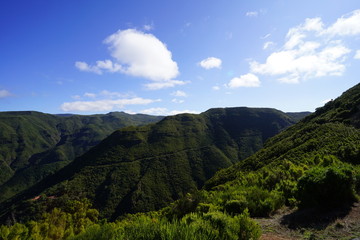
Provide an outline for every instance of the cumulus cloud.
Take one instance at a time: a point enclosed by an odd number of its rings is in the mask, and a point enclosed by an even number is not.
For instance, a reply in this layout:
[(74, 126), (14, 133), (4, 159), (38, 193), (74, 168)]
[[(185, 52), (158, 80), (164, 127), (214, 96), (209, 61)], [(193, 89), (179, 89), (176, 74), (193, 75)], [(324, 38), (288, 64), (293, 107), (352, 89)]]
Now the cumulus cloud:
[(168, 110), (167, 108), (163, 108), (159, 107), (157, 108), (152, 108), (146, 109), (141, 111), (141, 113), (145, 114), (154, 115), (174, 115), (183, 113), (187, 113), (198, 114), (198, 112), (197, 111), (187, 110)]
[(3, 89), (1, 90), (0, 91), (0, 98), (4, 98), (12, 96), (12, 94), (7, 90)]
[(214, 57), (209, 57), (205, 59), (200, 62), (199, 63), (200, 66), (206, 69), (219, 68), (221, 68), (222, 60), (218, 58)]
[[(250, 61), (250, 72), (257, 74), (276, 76), (280, 82), (289, 83), (298, 83), (304, 80), (312, 78), (328, 76), (342, 76), (346, 69), (345, 61), (349, 58), (347, 57), (352, 50), (346, 46), (341, 37), (347, 36), (360, 35), (360, 10), (356, 10), (351, 13), (336, 20), (336, 22), (328, 27), (326, 27), (321, 18), (308, 18), (301, 24), (290, 29), (286, 36), (284, 45), (278, 50), (270, 54), (266, 59), (264, 63), (260, 63), (256, 61)], [(268, 49), (268, 42), (264, 44), (264, 49)], [(355, 58), (358, 56), (355, 53)]]
[(187, 94), (183, 91), (178, 90), (170, 94), (173, 96), (180, 97), (187, 97)]
[(104, 43), (109, 44), (112, 57), (125, 66), (122, 71), (125, 73), (133, 76), (142, 77), (157, 81), (168, 80), (175, 78), (179, 73), (177, 63), (172, 60), (172, 53), (167, 49), (166, 45), (159, 40), (154, 35), (141, 32), (134, 29), (127, 29), (129, 30), (119, 31), (105, 39)]
[(176, 62), (172, 60), (172, 53), (168, 50), (166, 45), (153, 35), (149, 33), (145, 33), (134, 29), (128, 29), (126, 30), (121, 30), (111, 35), (104, 40), (104, 43), (108, 45), (110, 53), (113, 58), (113, 60), (96, 61), (96, 65), (90, 65), (85, 62), (78, 61), (74, 64), (79, 70), (101, 74), (104, 72), (118, 72), (132, 76), (145, 78), (153, 81), (157, 83), (168, 83), (162, 85), (166, 87), (176, 85), (173, 79), (178, 76), (179, 72), (178, 67)]
[(255, 75), (251, 73), (247, 73), (249, 74), (242, 75), (239, 77), (234, 78), (230, 80), (229, 84), (227, 85), (229, 88), (248, 87), (258, 87), (260, 86), (260, 82), (259, 78)]
[(109, 99), (90, 101), (84, 101), (66, 102), (61, 105), (61, 110), (65, 112), (92, 112), (111, 111), (115, 109), (121, 109), (128, 105), (145, 105), (156, 102), (160, 101), (159, 99), (155, 100), (151, 99), (147, 99), (136, 97), (135, 98), (125, 99), (119, 99), (113, 100)]

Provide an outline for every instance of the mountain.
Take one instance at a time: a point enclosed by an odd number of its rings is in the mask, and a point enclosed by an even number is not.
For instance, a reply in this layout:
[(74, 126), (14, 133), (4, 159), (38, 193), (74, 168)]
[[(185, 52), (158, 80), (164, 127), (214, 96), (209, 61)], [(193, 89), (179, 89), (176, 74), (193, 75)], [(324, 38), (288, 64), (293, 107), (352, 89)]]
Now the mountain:
[[(203, 197), (199, 204), (222, 210), (230, 214), (240, 214), (247, 208), (252, 217), (267, 217), (281, 208), (280, 212), (288, 212), (275, 220), (280, 232), (289, 227), (293, 233), (301, 235), (304, 229), (315, 239), (338, 239), (352, 239), (359, 236), (360, 223), (351, 219), (358, 219), (359, 205), (360, 181), (360, 83), (344, 93), (338, 98), (327, 103), (324, 107), (318, 108), (315, 112), (289, 128), (268, 140), (260, 151), (228, 168), (218, 171), (204, 186)], [(348, 224), (345, 219), (350, 219), (351, 223), (344, 233), (338, 226)], [(274, 227), (271, 222), (270, 227), (265, 224), (264, 229), (271, 232)], [(328, 237), (331, 231), (332, 238)]]
[(117, 129), (127, 126), (134, 125), (142, 125), (161, 120), (163, 118), (139, 114), (132, 115), (121, 112), (115, 112), (104, 114), (86, 116), (66, 114), (68, 115), (54, 115), (37, 112), (28, 111), (26, 112), (0, 112), (0, 202), (31, 186), (47, 176), (55, 172), (77, 157), (83, 154)]
[(116, 131), (92, 149), (49, 178), (28, 191), (29, 195), (24, 195), (23, 199), (42, 193), (51, 196), (85, 197), (90, 199), (96, 208), (100, 210), (101, 216), (113, 219), (120, 215), (127, 213), (146, 211), (158, 209), (190, 192), (194, 191), (202, 186), (218, 170), (232, 165), (251, 155), (261, 148), (266, 140), (294, 123), (292, 119), (282, 112), (274, 109), (250, 108), (239, 108), (211, 109), (199, 115), (191, 114), (183, 114), (167, 117), (157, 123), (139, 127), (127, 127)]
[(289, 161), (295, 164), (314, 164), (315, 159), (324, 156), (333, 156), (337, 158), (342, 162), (356, 164), (360, 163), (360, 133), (359, 129), (360, 125), (360, 83), (344, 93), (338, 98), (329, 102), (323, 107), (317, 109), (316, 112), (304, 118), (300, 122), (274, 137), (269, 140), (260, 151), (243, 161), (217, 173), (207, 184), (208, 189), (226, 182), (235, 180), (241, 171), (249, 170), (254, 171), (258, 171), (264, 167), (268, 168)]

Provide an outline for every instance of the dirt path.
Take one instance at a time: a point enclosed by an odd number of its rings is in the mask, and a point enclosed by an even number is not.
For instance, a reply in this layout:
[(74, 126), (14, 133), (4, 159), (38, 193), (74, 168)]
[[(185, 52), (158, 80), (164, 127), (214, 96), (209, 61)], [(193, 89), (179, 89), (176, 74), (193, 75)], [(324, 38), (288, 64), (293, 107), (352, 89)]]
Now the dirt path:
[(318, 212), (310, 211), (297, 212), (293, 210), (286, 208), (281, 209), (273, 215), (267, 218), (259, 218), (255, 219), (262, 227), (263, 234), (260, 239), (263, 240), (286, 240), (309, 239), (326, 239), (333, 240), (337, 239), (348, 240), (359, 238), (360, 240), (360, 203), (355, 203), (352, 207), (348, 208), (320, 214)]

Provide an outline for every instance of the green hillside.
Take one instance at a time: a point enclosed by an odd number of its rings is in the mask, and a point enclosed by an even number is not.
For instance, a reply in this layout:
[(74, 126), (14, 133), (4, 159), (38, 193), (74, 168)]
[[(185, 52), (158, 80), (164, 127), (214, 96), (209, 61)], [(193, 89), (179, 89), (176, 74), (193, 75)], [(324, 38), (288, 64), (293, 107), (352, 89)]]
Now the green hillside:
[(131, 125), (143, 125), (152, 122), (158, 121), (163, 117), (157, 117), (145, 115), (131, 115), (120, 112), (116, 112), (107, 114), (86, 116), (74, 115), (54, 115), (28, 111), (30, 112), (0, 112), (0, 202), (31, 186), (50, 174), (55, 172), (77, 157), (81, 155), (94, 146), (114, 131), (120, 128)]
[(115, 132), (89, 151), (56, 174), (29, 191), (33, 196), (42, 192), (49, 196), (56, 196), (65, 195), (71, 198), (78, 198), (85, 197), (91, 200), (102, 216), (113, 219), (125, 213), (140, 212), (158, 209), (190, 192), (194, 192), (204, 184), (218, 170), (229, 166), (249, 156), (259, 150), (268, 138), (278, 133), (283, 129), (294, 123), (285, 113), (272, 109), (226, 108), (224, 109), (212, 109), (199, 115), (189, 114), (184, 114), (168, 117), (157, 123), (139, 127), (127, 127)]

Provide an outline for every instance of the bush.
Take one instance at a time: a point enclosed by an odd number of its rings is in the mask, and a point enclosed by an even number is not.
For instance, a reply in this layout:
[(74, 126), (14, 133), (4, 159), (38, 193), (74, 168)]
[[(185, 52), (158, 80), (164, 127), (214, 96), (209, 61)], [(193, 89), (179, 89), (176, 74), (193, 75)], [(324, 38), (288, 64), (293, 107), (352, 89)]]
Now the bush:
[(355, 185), (355, 181), (352, 170), (348, 167), (344, 165), (336, 165), (338, 166), (322, 167), (316, 167), (309, 170), (298, 181), (296, 197), (299, 202), (299, 208), (306, 208), (313, 207), (323, 209), (327, 209), (351, 203), (356, 200)]
[(250, 187), (246, 189), (246, 191), (245, 195), (247, 202), (247, 207), (249, 210), (251, 216), (256, 217), (262, 217), (267, 216), (284, 205), (284, 199), (280, 192), (274, 191), (268, 191), (268, 190), (257, 187)]

